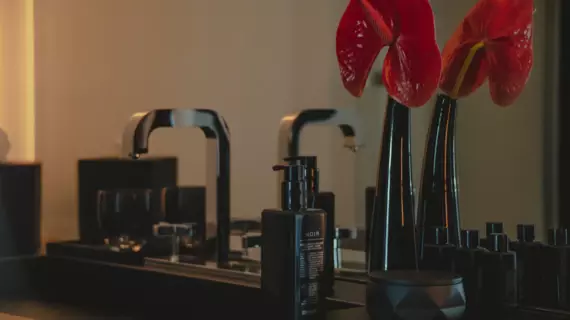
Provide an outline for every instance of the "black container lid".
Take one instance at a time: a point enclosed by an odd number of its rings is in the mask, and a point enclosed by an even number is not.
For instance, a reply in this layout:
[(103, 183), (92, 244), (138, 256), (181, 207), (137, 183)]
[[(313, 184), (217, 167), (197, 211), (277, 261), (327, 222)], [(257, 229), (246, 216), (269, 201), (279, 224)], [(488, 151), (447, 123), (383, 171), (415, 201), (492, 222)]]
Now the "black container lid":
[(517, 224), (517, 239), (519, 242), (523, 242), (527, 243), (534, 242), (535, 238), (535, 227), (536, 226), (532, 225), (519, 224), (518, 226)]
[(469, 249), (474, 249), (480, 246), (480, 235), (478, 230), (461, 230), (461, 243), (462, 247)]
[(509, 251), (509, 239), (507, 235), (506, 234), (498, 233), (494, 233), (489, 236), (487, 240), (488, 242), (488, 249), (493, 252), (500, 252), (504, 253)]
[(397, 270), (391, 270), (387, 271), (379, 271), (371, 272), (369, 276), (369, 283), (394, 285), (403, 286), (447, 286), (459, 284), (463, 281), (462, 277), (450, 273), (437, 271)]

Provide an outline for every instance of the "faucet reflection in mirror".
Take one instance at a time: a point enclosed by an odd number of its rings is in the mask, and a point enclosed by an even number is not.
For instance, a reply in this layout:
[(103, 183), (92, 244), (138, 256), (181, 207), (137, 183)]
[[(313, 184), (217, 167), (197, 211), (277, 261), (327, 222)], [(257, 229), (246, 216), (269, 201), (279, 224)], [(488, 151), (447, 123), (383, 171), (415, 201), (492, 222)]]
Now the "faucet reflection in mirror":
[(138, 159), (141, 155), (149, 152), (149, 136), (156, 128), (182, 128), (193, 127), (201, 129), (207, 139), (215, 141), (215, 148), (210, 148), (214, 144), (208, 144), (207, 163), (216, 165), (215, 176), (207, 175), (206, 199), (212, 199), (208, 196), (215, 185), (216, 195), (216, 201), (207, 201), (207, 213), (215, 210), (216, 222), (216, 261), (219, 268), (227, 265), (229, 261), (230, 246), (229, 242), (230, 228), (230, 135), (226, 122), (216, 111), (205, 109), (158, 109), (153, 111), (136, 113), (132, 116), (123, 134), (123, 155), (133, 159)]
[(362, 144), (362, 124), (358, 114), (355, 109), (339, 108), (337, 109), (306, 109), (294, 114), (288, 115), (282, 118), (279, 131), (278, 161), (282, 162), (284, 158), (289, 157), (299, 156), (300, 144), (300, 135), (303, 128), (308, 125), (329, 125), (338, 126), (342, 133), (344, 138), (344, 146), (355, 153)]
[[(301, 132), (305, 126), (314, 125), (338, 126), (344, 138), (344, 147), (354, 152), (363, 146), (362, 135), (363, 137), (363, 124), (357, 110), (353, 108), (333, 108), (331, 109), (306, 109), (293, 114), (288, 115), (282, 118), (279, 130), (278, 153), (278, 164), (300, 156), (300, 148)], [(333, 241), (337, 240), (334, 233), (336, 227), (335, 208), (335, 195), (331, 192), (320, 192), (316, 190), (315, 194), (310, 196), (310, 207), (315, 208), (324, 209), (327, 213), (327, 249), (325, 255), (329, 261), (326, 265), (329, 268), (333, 268), (333, 251), (338, 252), (333, 247)], [(314, 170), (316, 163), (313, 164), (308, 166), (309, 171)], [(278, 185), (282, 179), (281, 173), (278, 177)], [(316, 157), (300, 157), (303, 158), (314, 158), (316, 162)], [(327, 272), (333, 272), (332, 269)]]
[[(338, 108), (334, 109), (306, 109), (294, 114), (288, 115), (282, 118), (279, 130), (278, 155), (277, 163), (282, 163), (288, 159), (294, 158), (300, 156), (300, 139), (302, 130), (305, 126), (312, 125), (326, 125), (337, 126), (343, 135), (344, 139), (344, 147), (354, 152), (363, 146), (362, 138), (363, 134), (363, 125), (357, 110), (345, 108)], [(282, 179), (282, 175), (278, 175), (277, 183), (280, 185)], [(334, 217), (329, 217), (328, 221), (335, 221)], [(321, 198), (325, 197), (324, 193), (321, 193)], [(332, 229), (336, 226), (333, 224)]]

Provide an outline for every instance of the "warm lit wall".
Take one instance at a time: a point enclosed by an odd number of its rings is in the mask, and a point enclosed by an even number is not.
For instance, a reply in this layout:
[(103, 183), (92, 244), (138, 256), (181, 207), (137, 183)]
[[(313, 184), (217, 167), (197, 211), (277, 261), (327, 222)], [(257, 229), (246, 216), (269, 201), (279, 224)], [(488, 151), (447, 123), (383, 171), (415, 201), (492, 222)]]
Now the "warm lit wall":
[[(7, 159), (13, 161), (34, 160), (35, 154), (34, 81), (33, 71), (34, 67), (33, 0), (0, 0), (0, 131), (0, 161), (6, 160), (6, 154), (8, 150)], [(8, 143), (4, 137), (8, 136)]]
[[(373, 185), (385, 95), (380, 88), (369, 88), (361, 101), (350, 98), (340, 85), (334, 52), (335, 29), (347, 0), (232, 1), (142, 0), (36, 0), (35, 13), (36, 40), (37, 156), (44, 164), (44, 232), (47, 239), (75, 238), (77, 228), (76, 211), (76, 162), (78, 158), (115, 154), (122, 126), (132, 112), (157, 108), (194, 107), (217, 109), (228, 121), (232, 135), (232, 215), (256, 217), (262, 208), (274, 206), (276, 202), (275, 176), (269, 169), (276, 160), (277, 125), (283, 115), (302, 108), (321, 107), (359, 107), (365, 117), (367, 148), (356, 157), (343, 149), (337, 129), (311, 128), (304, 133), (302, 152), (318, 154), (322, 175), (322, 189), (337, 192), (339, 223), (346, 225), (362, 221), (363, 186)], [(542, 126), (544, 46), (540, 37), (545, 21), (542, 2), (537, 1), (537, 61), (529, 87), (515, 106), (504, 111), (491, 106), (486, 87), (461, 103), (458, 122), (458, 160), (461, 189), (461, 203), (465, 225), (480, 226), (484, 220), (506, 219), (511, 229), (515, 221), (540, 222), (542, 209)], [(173, 154), (180, 157), (181, 184), (203, 184), (205, 180), (204, 140), (198, 131), (174, 132), (158, 131), (152, 138), (151, 154)], [(440, 45), (445, 42), (473, 1), (433, 0)], [(413, 113), (414, 178), (419, 180), (426, 131), (431, 111), (429, 107)]]
[[(132, 112), (157, 108), (184, 107), (214, 108), (226, 117), (232, 134), (232, 214), (236, 216), (258, 216), (262, 208), (276, 206), (276, 179), (270, 168), (275, 162), (278, 123), (283, 115), (302, 108), (344, 106), (335, 64), (334, 32), (339, 12), (333, 12), (329, 0), (308, 1), (262, 1), (252, 0), (230, 1), (142, 0), (36, 0), (36, 19), (38, 155), (45, 165), (44, 184), (44, 231), (49, 239), (74, 237), (76, 233), (76, 162), (78, 158), (112, 154), (117, 149), (115, 143), (127, 118)], [(181, 158), (181, 182), (187, 184), (204, 184), (204, 141), (199, 132), (169, 132), (165, 130), (152, 136), (151, 154), (175, 154)], [(312, 128), (305, 133), (302, 150), (311, 150), (323, 158), (321, 165), (325, 173), (332, 169), (330, 134), (328, 129)], [(323, 174), (324, 189), (331, 184), (330, 174)]]

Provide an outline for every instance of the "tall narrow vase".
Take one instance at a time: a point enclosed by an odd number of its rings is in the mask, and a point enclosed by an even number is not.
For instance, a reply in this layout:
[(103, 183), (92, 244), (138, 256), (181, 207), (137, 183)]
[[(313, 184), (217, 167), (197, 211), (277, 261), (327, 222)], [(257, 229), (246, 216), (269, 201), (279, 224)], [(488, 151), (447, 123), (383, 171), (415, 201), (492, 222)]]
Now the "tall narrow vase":
[(411, 269), (417, 269), (417, 258), (414, 222), (414, 210), (411, 162), (410, 109), (390, 98), (388, 102), (384, 123), (383, 134), (377, 174), (376, 190), (371, 221), (368, 258), (368, 272), (377, 271)]
[(418, 225), (420, 257), (423, 257), (423, 247), (425, 239), (426, 230), (435, 227), (448, 227), (449, 235), (448, 240), (450, 244), (460, 245), (460, 220), (458, 200), (458, 190), (456, 168), (455, 128), (457, 101), (441, 93), (438, 97), (430, 127), (426, 145), (418, 207), (417, 225)]

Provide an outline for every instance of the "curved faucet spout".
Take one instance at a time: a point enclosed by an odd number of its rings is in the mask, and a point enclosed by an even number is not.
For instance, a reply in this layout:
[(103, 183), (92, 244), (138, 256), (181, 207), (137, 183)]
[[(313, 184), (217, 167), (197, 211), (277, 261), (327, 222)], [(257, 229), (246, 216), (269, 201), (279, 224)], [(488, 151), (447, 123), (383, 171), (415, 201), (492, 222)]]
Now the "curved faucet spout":
[(149, 138), (151, 133), (158, 128), (179, 128), (196, 127), (201, 129), (204, 133), (207, 139), (214, 139), (225, 138), (229, 141), (229, 134), (226, 122), (215, 111), (206, 109), (159, 109), (146, 112), (140, 112), (133, 114), (123, 133), (123, 142), (122, 144), (123, 156), (131, 157), (136, 159), (142, 154), (148, 153)]
[(294, 114), (283, 117), (280, 124), (279, 139), (278, 161), (282, 162), (284, 158), (299, 155), (300, 145), (300, 134), (303, 128), (308, 125), (335, 125), (339, 127), (344, 137), (344, 146), (354, 152), (358, 150), (362, 145), (360, 136), (362, 133), (362, 124), (359, 116), (354, 108), (341, 108), (337, 109), (307, 109)]
[[(183, 128), (192, 127), (201, 129), (208, 141), (207, 164), (215, 164), (215, 170), (207, 170), (206, 194), (207, 200), (207, 217), (215, 216), (217, 221), (217, 260), (218, 266), (225, 266), (228, 262), (230, 246), (229, 242), (230, 228), (230, 137), (227, 123), (217, 112), (207, 109), (158, 109), (147, 112), (141, 112), (133, 114), (123, 133), (122, 152), (124, 156), (136, 159), (149, 152), (149, 138), (154, 129), (161, 128)], [(214, 190), (215, 184), (215, 198), (210, 190)]]

